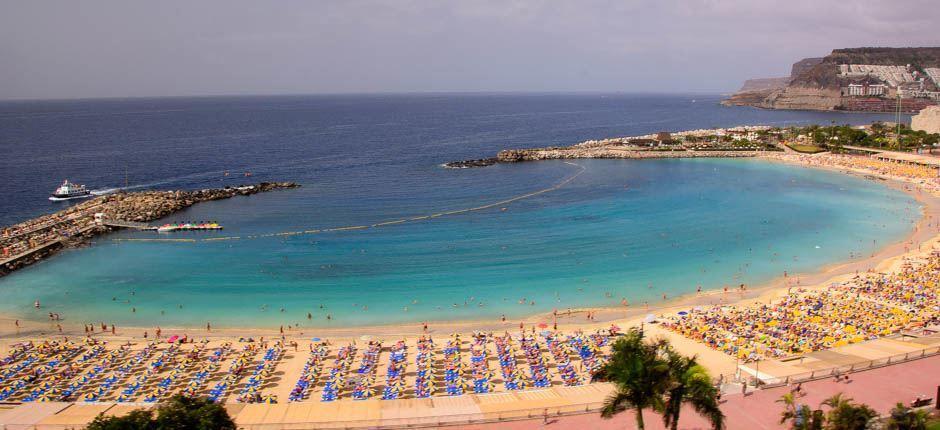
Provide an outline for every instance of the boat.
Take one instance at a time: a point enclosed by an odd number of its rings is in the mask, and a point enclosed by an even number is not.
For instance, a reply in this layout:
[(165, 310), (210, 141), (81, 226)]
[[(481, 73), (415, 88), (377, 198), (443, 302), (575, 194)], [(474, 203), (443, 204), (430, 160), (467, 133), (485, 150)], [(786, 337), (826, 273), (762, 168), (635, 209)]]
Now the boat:
[(83, 185), (72, 183), (67, 180), (65, 180), (52, 194), (49, 198), (51, 200), (63, 200), (92, 197), (92, 193)]
[(223, 228), (220, 224), (213, 222), (192, 223), (190, 222), (182, 222), (178, 223), (171, 223), (160, 226), (156, 228), (157, 232), (162, 233), (167, 233), (179, 231), (189, 231), (212, 230), (222, 230)]

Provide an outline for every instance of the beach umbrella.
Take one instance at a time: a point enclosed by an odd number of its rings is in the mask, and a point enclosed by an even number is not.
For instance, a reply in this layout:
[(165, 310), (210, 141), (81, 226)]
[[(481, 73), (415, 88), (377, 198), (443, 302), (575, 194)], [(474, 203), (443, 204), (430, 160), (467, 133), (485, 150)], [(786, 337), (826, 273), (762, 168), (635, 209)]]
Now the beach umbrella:
[(311, 339), (311, 341), (316, 342), (320, 342), (321, 340), (321, 338), (317, 337), (315, 337)]
[(548, 327), (548, 325), (547, 324), (543, 322), (544, 323), (540, 323), (539, 322), (538, 327), (543, 329)]
[(688, 314), (688, 312), (686, 311), (679, 311), (677, 314), (681, 316), (684, 316)]
[(360, 340), (365, 341), (371, 341), (372, 339), (373, 338), (369, 335), (362, 335), (361, 337), (360, 335)]

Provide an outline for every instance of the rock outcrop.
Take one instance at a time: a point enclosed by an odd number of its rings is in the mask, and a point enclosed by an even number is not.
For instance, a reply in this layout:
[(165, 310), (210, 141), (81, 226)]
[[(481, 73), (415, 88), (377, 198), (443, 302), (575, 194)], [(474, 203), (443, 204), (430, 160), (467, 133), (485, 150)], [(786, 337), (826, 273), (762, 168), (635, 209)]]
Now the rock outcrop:
[(931, 106), (925, 108), (912, 118), (911, 126), (913, 130), (918, 130), (930, 133), (940, 133), (940, 106)]
[[(862, 79), (865, 85), (882, 82), (871, 77), (851, 78), (839, 74), (840, 66), (850, 64), (861, 65), (908, 66), (912, 70), (921, 70), (932, 67), (940, 67), (940, 48), (934, 47), (918, 48), (861, 48), (835, 49), (828, 56), (820, 58), (806, 58), (792, 65), (789, 82), (780, 88), (764, 88), (746, 83), (741, 90), (721, 102), (725, 105), (748, 106), (772, 109), (843, 110), (857, 110), (876, 111), (883, 110), (887, 104), (875, 102), (881, 100), (892, 100), (897, 89), (893, 87), (887, 91), (866, 96), (843, 94), (843, 88)], [(933, 100), (925, 98), (911, 98), (902, 104), (902, 110), (915, 112), (925, 105), (935, 104)], [(766, 80), (750, 80), (750, 82)]]
[(194, 191), (150, 191), (130, 193), (122, 193), (103, 196), (103, 206), (98, 212), (104, 213), (108, 218), (126, 221), (146, 222), (158, 219), (186, 208), (200, 202), (230, 198), (236, 196), (245, 196), (278, 189), (297, 188), (298, 184), (291, 182), (270, 183), (263, 182), (259, 184), (239, 187), (229, 187), (218, 189), (206, 189)]
[(481, 158), (483, 159), (468, 160), (449, 162), (442, 165), (446, 168), (468, 168), (485, 167), (490, 166), (498, 162), (498, 158)]
[(778, 77), (776, 78), (759, 78), (746, 80), (742, 86), (737, 92), (741, 93), (770, 90), (784, 88), (790, 83), (790, 77)]
[(513, 149), (500, 151), (497, 157), (500, 162), (517, 162), (567, 159), (583, 159), (587, 158), (602, 159), (640, 159), (663, 158), (732, 158), (757, 156), (760, 152), (754, 151), (686, 151), (682, 150), (668, 151), (640, 151), (607, 147), (583, 147), (574, 146), (570, 147), (562, 147), (526, 149)]

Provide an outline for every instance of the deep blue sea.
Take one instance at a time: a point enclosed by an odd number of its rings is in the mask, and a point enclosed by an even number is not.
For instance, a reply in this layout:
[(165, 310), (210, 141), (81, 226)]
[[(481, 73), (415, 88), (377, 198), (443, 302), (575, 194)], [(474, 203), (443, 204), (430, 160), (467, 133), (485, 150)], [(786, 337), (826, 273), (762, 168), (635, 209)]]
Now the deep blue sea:
[[(163, 235), (147, 232), (122, 232), (98, 238), (92, 246), (64, 253), (0, 279), (0, 312), (41, 320), (51, 310), (68, 319), (139, 325), (273, 326), (297, 322), (306, 326), (353, 325), (520, 316), (556, 308), (616, 304), (623, 297), (636, 304), (708, 288), (766, 282), (785, 271), (806, 272), (849, 257), (850, 252), (868, 253), (909, 233), (920, 211), (916, 201), (880, 183), (834, 173), (791, 167), (758, 160), (581, 160), (575, 165), (554, 161), (458, 170), (439, 167), (446, 161), (491, 156), (500, 149), (572, 144), (589, 139), (711, 127), (757, 124), (863, 123), (891, 119), (889, 115), (757, 110), (719, 106), (717, 95), (508, 95), (437, 94), (194, 98), (0, 102), (0, 178), (6, 189), (0, 204), (0, 225), (12, 224), (65, 206), (46, 197), (65, 178), (98, 189), (123, 187), (126, 177), (132, 189), (196, 189), (270, 180), (299, 181), (303, 188), (201, 204), (173, 216), (169, 220), (217, 220), (225, 226), (224, 232)], [(361, 230), (266, 237), (260, 235), (376, 223), (475, 207), (551, 187), (583, 170), (582, 174), (556, 190), (489, 209)], [(207, 238), (237, 236), (237, 240), (174, 243), (120, 241), (129, 238)], [(31, 308), (36, 299), (44, 304), (41, 312)]]

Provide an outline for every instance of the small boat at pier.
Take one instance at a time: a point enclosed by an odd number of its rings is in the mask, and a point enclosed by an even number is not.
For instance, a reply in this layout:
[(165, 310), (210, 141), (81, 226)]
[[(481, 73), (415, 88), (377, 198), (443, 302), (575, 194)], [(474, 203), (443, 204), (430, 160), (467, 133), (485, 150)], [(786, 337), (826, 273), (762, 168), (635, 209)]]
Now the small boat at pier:
[(223, 228), (220, 224), (213, 222), (196, 223), (182, 222), (180, 223), (171, 223), (160, 226), (156, 228), (157, 232), (162, 233), (167, 233), (179, 231), (193, 231), (216, 230), (222, 230)]
[(72, 183), (66, 179), (52, 194), (49, 198), (49, 200), (56, 201), (91, 197), (92, 193), (83, 185)]

